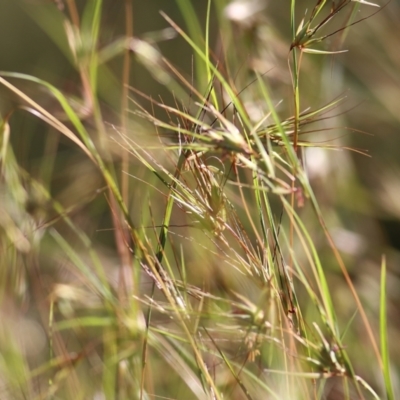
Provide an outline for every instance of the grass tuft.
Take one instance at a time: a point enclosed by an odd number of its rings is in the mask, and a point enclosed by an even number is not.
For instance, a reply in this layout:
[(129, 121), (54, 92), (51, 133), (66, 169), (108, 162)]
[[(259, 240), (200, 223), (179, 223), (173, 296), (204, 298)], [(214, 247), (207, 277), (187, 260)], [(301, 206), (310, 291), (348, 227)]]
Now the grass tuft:
[[(307, 150), (365, 153), (357, 147), (330, 139), (331, 131), (357, 132), (334, 125), (343, 114), (345, 95), (325, 99), (314, 76), (321, 72), (320, 60), (342, 57), (344, 37), (359, 27), (356, 12), (378, 4), (359, 0), (319, 1), (308, 11), (294, 0), (285, 8), (291, 39), (270, 30), (262, 6), (250, 1), (233, 2), (209, 1), (200, 7), (196, 2), (176, 0), (180, 15), (159, 12), (169, 29), (141, 36), (134, 31), (135, 4), (125, 0), (123, 33), (116, 38), (106, 30), (107, 1), (88, 0), (82, 4), (71, 0), (55, 4), (45, 12), (63, 21), (63, 37), (52, 38), (66, 55), (72, 65), (81, 96), (76, 102), (66, 90), (33, 75), (19, 72), (0, 72), (0, 84), (12, 100), (1, 121), (0, 239), (1, 259), (0, 312), (5, 322), (0, 332), (0, 397), (6, 399), (160, 399), (311, 399), (396, 398), (390, 372), (385, 257), (381, 265), (380, 312), (380, 350), (375, 339), (377, 323), (329, 228), (337, 216), (322, 194), (332, 183), (313, 180), (307, 161)], [(193, 58), (191, 72), (166, 58), (161, 41), (181, 40), (191, 52), (180, 57)], [(44, 146), (18, 149), (17, 138), (24, 134), (17, 122), (25, 119), (38, 125)], [(262, 69), (267, 60), (266, 45), (285, 72)], [(35, 12), (31, 15), (47, 34), (54, 28), (49, 20)], [(362, 330), (365, 355), (373, 366), (367, 367), (355, 350)], [(311, 97), (302, 81), (313, 82)], [(155, 96), (151, 89), (156, 83), (163, 94)]]

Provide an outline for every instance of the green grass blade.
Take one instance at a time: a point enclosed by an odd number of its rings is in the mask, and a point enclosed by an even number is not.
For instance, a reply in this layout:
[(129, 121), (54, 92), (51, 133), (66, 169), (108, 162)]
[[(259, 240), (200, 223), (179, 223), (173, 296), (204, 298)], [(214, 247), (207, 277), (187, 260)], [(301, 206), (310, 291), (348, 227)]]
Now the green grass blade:
[[(195, 42), (198, 47), (202, 47), (204, 40), (204, 34), (202, 28), (192, 1), (182, 0), (176, 0), (176, 1), (185, 21), (189, 34), (190, 38)], [(197, 84), (196, 87), (200, 89), (200, 93), (206, 90), (208, 84), (207, 77), (207, 70), (205, 65), (202, 59), (198, 54), (194, 54), (195, 66), (195, 72), (197, 80)]]
[(246, 112), (241, 102), (237, 100), (237, 95), (230, 85), (220, 72), (217, 67), (214, 66), (209, 58), (193, 40), (169, 17), (165, 13), (161, 12), (162, 16), (168, 21), (187, 42), (201, 59), (210, 69), (216, 78), (217, 78), (235, 106), (244, 123), (244, 126), (251, 127), (251, 124), (249, 120)]
[(391, 379), (390, 368), (390, 362), (388, 341), (387, 326), (388, 327), (386, 301), (387, 303), (386, 294), (386, 282), (387, 276), (386, 259), (383, 255), (381, 265), (381, 277), (380, 300), (380, 334), (381, 350), (383, 365), (383, 373), (386, 391), (387, 399), (390, 400), (394, 400), (395, 398)]
[[(75, 113), (62, 93), (52, 85), (40, 79), (24, 74), (0, 71), (0, 83), (9, 89), (36, 110), (47, 118), (50, 123), (63, 134), (75, 143), (93, 160), (93, 156), (89, 150), (87, 145), (94, 147), (87, 132), (76, 113)], [(6, 77), (15, 78), (30, 81), (46, 87), (57, 99), (71, 121), (77, 129), (84, 142), (83, 143), (63, 124), (47, 111), (9, 82), (2, 77)]]

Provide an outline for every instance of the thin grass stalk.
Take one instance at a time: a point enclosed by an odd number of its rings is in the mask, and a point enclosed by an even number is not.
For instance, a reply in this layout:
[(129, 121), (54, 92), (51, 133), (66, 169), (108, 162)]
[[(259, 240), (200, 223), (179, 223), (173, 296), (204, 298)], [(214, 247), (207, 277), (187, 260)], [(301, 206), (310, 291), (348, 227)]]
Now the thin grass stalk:
[[(133, 278), (133, 274), (131, 270), (132, 264), (131, 254), (127, 245), (129, 241), (129, 232), (127, 226), (121, 226), (121, 218), (117, 218), (119, 219), (118, 227), (116, 231), (116, 242), (121, 260), (120, 275), (119, 280), (121, 289), (122, 287), (128, 296), (132, 290), (136, 292), (137, 282), (132, 282)], [(121, 106), (120, 115), (122, 131), (127, 133), (128, 125), (128, 106), (129, 98), (128, 94), (130, 81), (131, 59), (131, 55), (128, 47), (124, 50), (121, 83)], [(121, 178), (121, 193), (123, 201), (128, 205), (129, 203), (129, 178), (126, 173), (129, 169), (129, 154), (126, 149), (122, 149)], [(133, 37), (133, 17), (132, 0), (125, 0), (124, 6), (125, 12), (125, 35), (128, 41)], [(121, 215), (119, 209), (117, 214)]]
[[(171, 195), (176, 188), (177, 185), (176, 181), (179, 177), (186, 158), (186, 154), (183, 150), (179, 157), (174, 177), (175, 178), (172, 182), (167, 198), (167, 203), (162, 224), (159, 235), (156, 256), (159, 266), (162, 262), (169, 228), (170, 220), (174, 203), (174, 197)], [(142, 360), (142, 370), (140, 399), (142, 400), (144, 388), (146, 365), (146, 359), (148, 352), (147, 348), (149, 331), (151, 324), (152, 308), (152, 303), (149, 304), (146, 320), (146, 325), (147, 327), (143, 345)], [(155, 283), (153, 279), (150, 297), (153, 300), (155, 292)]]
[[(187, 28), (190, 36), (196, 43), (200, 48), (204, 35), (196, 12), (191, 1), (183, 0), (176, 0), (176, 2), (186, 23)], [(195, 68), (196, 80), (200, 89), (200, 91), (205, 90), (208, 80), (206, 80), (207, 74), (207, 70), (205, 69), (205, 65), (203, 61), (198, 54), (194, 54), (195, 60)]]
[(240, 102), (236, 100), (237, 97), (235, 92), (234, 92), (229, 84), (222, 75), (216, 67), (212, 65), (210, 61), (204, 53), (188, 35), (169, 17), (165, 13), (161, 12), (162, 15), (167, 21), (188, 43), (205, 64), (209, 66), (212, 72), (222, 85), (224, 89), (227, 93), (234, 104), (238, 112), (242, 118), (246, 127), (251, 127), (251, 124), (249, 120), (246, 112)]
[(386, 257), (383, 255), (381, 263), (381, 276), (380, 299), (380, 339), (382, 359), (382, 368), (385, 385), (387, 400), (394, 400), (395, 398), (392, 384), (390, 368), (390, 362), (388, 341), (387, 326), (387, 314), (386, 305), (387, 301), (386, 292), (386, 282), (387, 278), (386, 273)]
[(66, 0), (67, 5), (69, 12), (71, 20), (76, 28), (79, 28), (80, 24), (80, 19), (79, 14), (77, 9), (76, 4), (74, 0)]
[(218, 102), (216, 94), (213, 83), (213, 75), (211, 71), (211, 67), (210, 50), (209, 51), (210, 43), (210, 20), (211, 4), (211, 0), (208, 0), (207, 5), (206, 25), (205, 30), (205, 57), (206, 61), (205, 65), (207, 73), (207, 81), (210, 85), (210, 93), (212, 100), (213, 105), (217, 110), (219, 109)]
[[(122, 132), (127, 132), (128, 124), (128, 112), (129, 92), (131, 65), (131, 56), (129, 48), (127, 47), (124, 52), (122, 73), (121, 92), (121, 120)], [(127, 205), (128, 204), (129, 198), (129, 182), (128, 175), (123, 171), (128, 171), (129, 167), (129, 154), (126, 149), (122, 149), (121, 186), (122, 197)], [(124, 6), (125, 20), (125, 35), (128, 40), (133, 37), (133, 15), (132, 0), (125, 0)]]
[[(293, 94), (294, 108), (294, 126), (293, 149), (297, 159), (298, 156), (298, 139), (299, 129), (300, 107), (299, 80), (300, 66), (300, 62), (297, 57), (297, 50), (295, 47), (292, 51), (293, 68), (292, 73)], [(296, 1), (292, 0), (291, 5), (291, 21), (293, 40), (294, 41), (296, 36), (295, 21), (295, 5)], [(292, 214), (289, 214), (290, 222), (290, 248), (293, 248), (294, 240), (294, 223)], [(294, 209), (295, 201), (295, 183), (296, 182), (292, 181), (291, 207)], [(293, 263), (292, 256), (290, 256), (289, 263), (290, 269)], [(296, 176), (296, 170), (293, 166), (293, 175)]]

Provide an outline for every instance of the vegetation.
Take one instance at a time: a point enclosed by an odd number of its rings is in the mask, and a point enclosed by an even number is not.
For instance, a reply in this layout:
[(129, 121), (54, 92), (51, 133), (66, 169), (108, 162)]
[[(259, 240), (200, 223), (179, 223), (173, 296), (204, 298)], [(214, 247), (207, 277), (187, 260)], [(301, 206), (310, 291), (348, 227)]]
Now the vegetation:
[[(54, 61), (33, 71), (22, 67), (0, 72), (1, 101), (0, 310), (3, 322), (0, 332), (0, 392), (3, 399), (395, 399), (400, 356), (391, 350), (399, 313), (391, 305), (396, 298), (395, 249), (367, 235), (379, 236), (378, 212), (353, 164), (376, 164), (352, 137), (367, 137), (363, 123), (348, 123), (364, 106), (356, 95), (346, 93), (345, 77), (364, 67), (347, 58), (347, 43), (359, 43), (380, 50), (362, 29), (376, 30), (373, 20), (390, 19), (392, 3), (385, 5), (359, 0), (287, 2), (278, 5), (252, 1), (150, 2), (148, 11), (136, 9), (135, 2), (76, 1), (31, 2), (17, 1), (21, 18), (30, 18), (54, 43), (51, 51), (70, 66), (65, 73), (56, 74), (62, 63)], [(161, 8), (162, 28), (141, 33), (135, 30), (141, 19), (150, 19)], [(377, 125), (391, 105), (385, 98), (375, 106)], [(376, 173), (394, 192), (398, 184), (386, 180), (388, 168)], [(398, 61), (380, 56), (379, 61), (390, 71)], [(397, 208), (386, 196), (386, 213)], [(358, 87), (366, 88), (359, 76)]]

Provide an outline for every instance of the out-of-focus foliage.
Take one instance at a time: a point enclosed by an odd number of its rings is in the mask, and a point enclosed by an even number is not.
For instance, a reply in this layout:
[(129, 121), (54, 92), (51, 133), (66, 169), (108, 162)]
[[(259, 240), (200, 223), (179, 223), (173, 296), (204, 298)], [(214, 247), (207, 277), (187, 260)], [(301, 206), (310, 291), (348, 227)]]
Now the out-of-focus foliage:
[(400, 163), (398, 153), (400, 78), (399, 34), (400, 3), (376, 1), (380, 8), (362, 1), (172, 0), (123, 1), (107, 0), (18, 0), (0, 2), (0, 255), (0, 399), (150, 399), (154, 398), (309, 399), (395, 398), (400, 392), (400, 351), (396, 341), (400, 331), (399, 297), (400, 271)]

